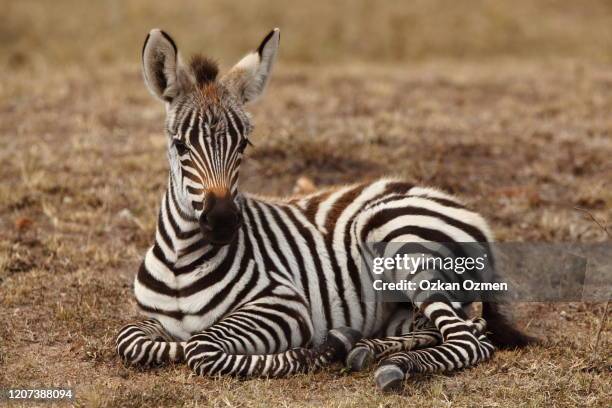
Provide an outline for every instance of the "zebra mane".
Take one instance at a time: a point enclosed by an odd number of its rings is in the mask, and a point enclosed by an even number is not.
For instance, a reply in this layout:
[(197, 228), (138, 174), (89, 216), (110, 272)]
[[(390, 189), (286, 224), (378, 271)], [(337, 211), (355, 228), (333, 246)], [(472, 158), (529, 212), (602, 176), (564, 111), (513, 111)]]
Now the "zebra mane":
[(217, 62), (211, 59), (200, 54), (195, 54), (191, 59), (189, 65), (194, 75), (197, 85), (201, 87), (202, 86), (216, 80), (219, 70)]

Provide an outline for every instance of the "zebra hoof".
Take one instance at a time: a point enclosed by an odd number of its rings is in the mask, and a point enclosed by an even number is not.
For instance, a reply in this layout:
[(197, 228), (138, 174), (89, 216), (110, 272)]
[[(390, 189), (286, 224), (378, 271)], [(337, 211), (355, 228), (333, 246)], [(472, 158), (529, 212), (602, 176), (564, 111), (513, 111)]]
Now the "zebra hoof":
[(342, 357), (346, 356), (353, 348), (356, 343), (362, 338), (362, 334), (358, 331), (348, 327), (342, 327), (330, 330), (328, 333), (327, 342), (333, 342), (338, 343), (343, 348), (344, 352)]
[(376, 384), (378, 389), (384, 392), (391, 392), (400, 390), (402, 387), (404, 379), (404, 374), (402, 370), (398, 367), (394, 365), (384, 365), (377, 369), (374, 375)]
[(356, 372), (361, 371), (368, 368), (372, 366), (375, 361), (375, 356), (373, 352), (369, 349), (364, 347), (359, 347), (352, 349), (347, 358), (347, 366), (351, 371)]

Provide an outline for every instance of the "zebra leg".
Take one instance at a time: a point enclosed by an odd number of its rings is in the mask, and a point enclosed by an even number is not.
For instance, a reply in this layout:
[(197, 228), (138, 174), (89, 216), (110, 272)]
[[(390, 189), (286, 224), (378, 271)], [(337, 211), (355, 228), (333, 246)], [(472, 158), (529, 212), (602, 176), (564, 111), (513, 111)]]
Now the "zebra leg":
[(210, 332), (205, 332), (195, 335), (189, 340), (185, 349), (187, 363), (194, 372), (201, 376), (229, 375), (239, 377), (251, 377), (278, 378), (300, 373), (313, 372), (345, 357), (352, 346), (360, 337), (359, 333), (349, 328), (337, 328), (329, 331), (327, 338), (321, 346), (313, 349), (302, 347), (293, 348), (283, 352), (267, 354), (233, 354), (225, 348), (222, 341)]
[(368, 368), (375, 362), (392, 354), (397, 352), (414, 350), (437, 345), (441, 343), (442, 337), (436, 328), (432, 329), (423, 329), (414, 331), (397, 336), (390, 336), (381, 338), (367, 339), (360, 340), (351, 351), (347, 358), (347, 367), (352, 371), (361, 371)]
[(375, 379), (379, 389), (387, 391), (399, 388), (405, 379), (412, 373), (428, 373), (450, 371), (471, 366), (490, 358), (494, 350), (494, 346), (483, 333), (485, 328), (484, 320), (478, 318), (473, 321), (461, 319), (449, 303), (441, 301), (436, 301), (429, 303), (423, 303), (421, 309), (424, 313), (434, 324), (442, 336), (443, 341), (441, 345), (419, 350), (398, 352), (383, 359), (375, 373)]
[(170, 335), (157, 320), (153, 319), (143, 321), (126, 325), (120, 331), (116, 339), (116, 349), (118, 354), (124, 362), (130, 365), (149, 366), (173, 362), (184, 362), (184, 347), (187, 342), (179, 342)]
[(321, 345), (312, 350), (314, 358), (311, 369), (313, 370), (317, 370), (326, 366), (336, 361), (343, 361), (354, 346), (361, 338), (362, 336), (359, 331), (346, 327), (340, 327), (329, 331), (325, 340)]
[[(436, 346), (442, 343), (442, 336), (433, 323), (413, 304), (400, 304), (395, 312), (389, 319), (384, 328), (376, 337), (360, 340), (350, 352), (346, 361), (347, 367), (352, 371), (361, 371), (368, 368), (374, 363), (396, 352), (413, 350)], [(482, 318), (474, 318), (465, 321), (472, 328), (474, 335), (479, 335), (484, 332), (486, 325)]]
[[(346, 365), (352, 371), (361, 371), (370, 367), (373, 363), (382, 359), (392, 354), (402, 351), (408, 351), (436, 346), (442, 343), (442, 336), (438, 330), (432, 323), (428, 321), (421, 325), (418, 321), (407, 321), (401, 326), (409, 326), (410, 330), (404, 330), (403, 334), (379, 338), (365, 339), (358, 341), (348, 355)], [(473, 334), (478, 337), (484, 333), (486, 325), (482, 318), (476, 318), (465, 321), (471, 327)]]
[[(348, 352), (361, 337), (360, 333), (350, 328), (341, 328), (330, 330), (324, 342), (317, 348), (295, 347), (278, 352), (273, 351), (271, 345), (264, 345), (272, 333), (272, 327), (261, 317), (246, 318), (250, 316), (238, 312), (225, 318), (202, 332), (191, 337), (185, 348), (185, 355), (187, 363), (194, 372), (201, 376), (229, 375), (240, 377), (261, 377), (272, 378), (313, 371), (323, 367), (334, 361), (345, 358)], [(292, 334), (285, 332), (285, 336)], [(309, 337), (305, 345), (310, 341)]]
[(436, 345), (441, 342), (440, 334), (430, 321), (412, 305), (407, 306), (400, 304), (381, 332), (372, 338), (359, 340), (347, 357), (346, 364), (351, 371), (360, 371), (368, 368), (375, 362), (395, 352), (411, 350)]

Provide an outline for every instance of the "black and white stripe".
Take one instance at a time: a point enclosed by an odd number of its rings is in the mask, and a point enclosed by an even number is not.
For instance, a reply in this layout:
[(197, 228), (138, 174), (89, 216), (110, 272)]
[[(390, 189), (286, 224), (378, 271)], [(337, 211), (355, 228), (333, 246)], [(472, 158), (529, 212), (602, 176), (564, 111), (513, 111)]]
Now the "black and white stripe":
[[(375, 305), (360, 302), (361, 286), (368, 283), (358, 271), (360, 244), (363, 236), (392, 234), (409, 226), (419, 226), (410, 233), (419, 242), (442, 233), (476, 241), (470, 233), (489, 234), (483, 220), (444, 194), (394, 180), (386, 180), (328, 190), (303, 199), (286, 202), (265, 200), (247, 195), (236, 196), (245, 221), (235, 241), (223, 247), (204, 244), (196, 221), (183, 213), (179, 200), (182, 194), (171, 179), (161, 207), (155, 244), (147, 253), (135, 282), (136, 297), (141, 308), (167, 330), (170, 337), (184, 343), (187, 362), (198, 374), (277, 375), (304, 371), (314, 357), (310, 350), (324, 344), (328, 331), (335, 328), (350, 327), (368, 338), (385, 332), (399, 306), (380, 303)], [(435, 325), (424, 331), (400, 333), (415, 336), (419, 347), (436, 345), (444, 337), (443, 349), (404, 357), (415, 360), (405, 366), (412, 371), (430, 371), (436, 367), (450, 369), (472, 365), (489, 357), (492, 349), (482, 334), (475, 336), (470, 321), (461, 318), (461, 310), (455, 310), (448, 302), (422, 302), (420, 311)], [(405, 208), (407, 214), (427, 212), (426, 216), (407, 216), (412, 222), (408, 223), (391, 211), (400, 223), (391, 218), (381, 223), (379, 215), (398, 208)], [(390, 352), (411, 349), (398, 340), (376, 353), (377, 358), (388, 356)], [(338, 356), (347, 353), (357, 339), (351, 332), (350, 347), (338, 350)], [(411, 314), (406, 312), (404, 322), (392, 321), (397, 326), (412, 320)], [(399, 359), (399, 355), (393, 355), (384, 365)], [(129, 360), (128, 348), (119, 352)], [(441, 357), (441, 365), (430, 365)], [(117, 343), (124, 345), (121, 334)], [(398, 207), (402, 201), (411, 205)], [(466, 225), (457, 228), (456, 221)], [(452, 336), (447, 332), (452, 325)]]
[[(248, 55), (218, 83), (212, 80), (217, 71), (201, 61), (196, 65), (207, 72), (193, 73), (181, 66), (174, 43), (168, 43), (167, 34), (153, 30), (144, 47), (145, 80), (153, 93), (166, 102), (170, 169), (168, 186), (161, 203), (155, 241), (147, 252), (134, 283), (137, 303), (150, 320), (125, 326), (117, 337), (117, 352), (127, 363), (145, 365), (185, 361), (198, 375), (226, 375), (274, 377), (316, 369), (344, 357), (352, 369), (359, 370), (376, 360), (381, 360), (375, 377), (382, 390), (396, 387), (409, 373), (443, 371), (471, 366), (489, 358), (493, 351), (482, 319), (468, 320), (461, 304), (451, 303), (442, 293), (414, 300), (412, 305), (362, 301), (362, 289), (371, 284), (371, 275), (360, 273), (359, 265), (368, 252), (365, 243), (374, 241), (425, 242), (481, 242), (486, 247), (492, 236), (484, 219), (451, 196), (434, 189), (414, 186), (401, 180), (391, 179), (327, 189), (305, 197), (292, 199), (271, 199), (237, 192), (238, 169), (252, 126), (242, 106), (264, 88), (278, 42), (278, 30), (271, 32), (256, 52)], [(225, 245), (212, 244), (202, 226), (202, 219), (221, 195), (238, 210), (241, 224), (234, 238)], [(525, 344), (520, 333), (507, 324), (496, 305), (485, 305), (489, 328), (505, 330), (499, 339), (514, 337), (515, 345)], [(182, 90), (177, 87), (188, 78), (206, 78)], [(169, 66), (178, 71), (177, 77), (168, 77)]]

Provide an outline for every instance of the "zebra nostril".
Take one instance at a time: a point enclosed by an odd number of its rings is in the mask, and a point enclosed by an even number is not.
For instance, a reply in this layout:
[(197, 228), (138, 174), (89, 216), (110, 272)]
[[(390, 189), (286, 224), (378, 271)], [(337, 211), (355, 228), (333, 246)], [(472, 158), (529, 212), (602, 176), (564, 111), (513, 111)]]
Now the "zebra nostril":
[(203, 215), (200, 219), (200, 226), (204, 232), (211, 232), (212, 230), (212, 228), (205, 215)]

